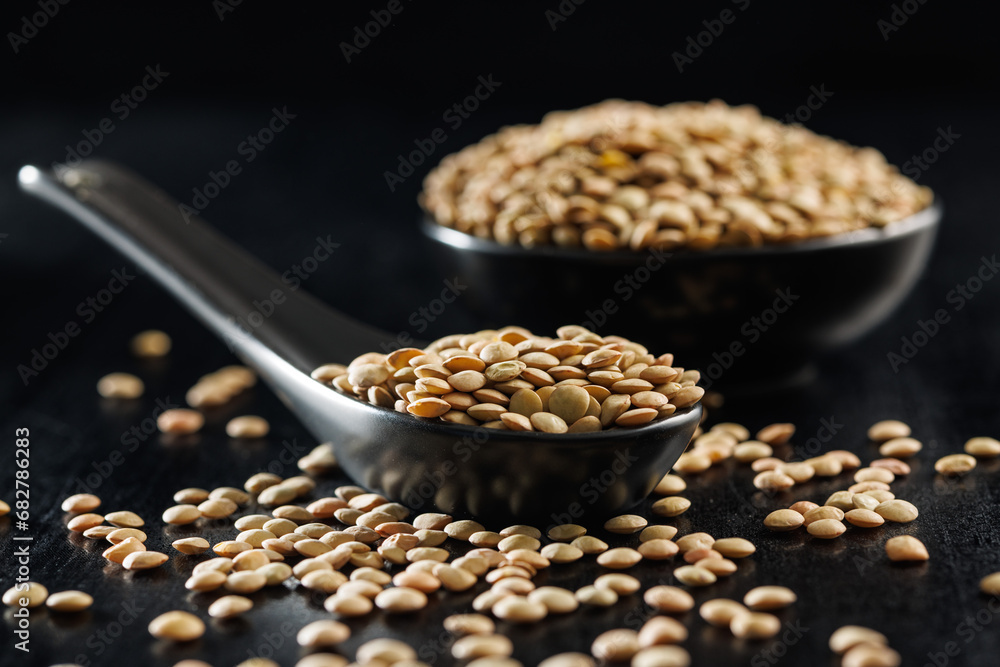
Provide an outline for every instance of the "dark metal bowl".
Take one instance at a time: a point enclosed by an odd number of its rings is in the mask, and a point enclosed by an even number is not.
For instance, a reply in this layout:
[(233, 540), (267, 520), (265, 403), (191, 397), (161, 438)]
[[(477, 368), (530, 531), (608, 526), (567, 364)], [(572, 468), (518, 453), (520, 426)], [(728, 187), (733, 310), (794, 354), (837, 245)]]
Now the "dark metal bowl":
[(482, 320), (482, 326), (524, 325), (541, 334), (552, 334), (558, 326), (577, 322), (602, 334), (618, 334), (645, 344), (653, 353), (674, 352), (679, 366), (701, 369), (704, 386), (737, 387), (765, 382), (784, 383), (803, 376), (811, 361), (826, 352), (852, 342), (882, 322), (911, 290), (928, 260), (942, 211), (939, 203), (888, 226), (784, 245), (666, 253), (655, 251), (624, 251), (602, 252), (546, 246), (533, 249), (499, 244), (424, 220), (421, 230), (431, 241), (441, 276), (455, 277), (468, 286), (460, 300)]

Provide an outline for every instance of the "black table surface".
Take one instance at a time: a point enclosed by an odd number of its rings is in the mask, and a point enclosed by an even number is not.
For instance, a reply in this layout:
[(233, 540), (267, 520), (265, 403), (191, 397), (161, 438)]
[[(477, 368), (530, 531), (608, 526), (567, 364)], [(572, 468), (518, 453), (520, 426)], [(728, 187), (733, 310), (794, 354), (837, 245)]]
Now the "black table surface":
[[(731, 462), (688, 479), (692, 509), (678, 518), (660, 520), (681, 530), (750, 538), (759, 548), (733, 575), (693, 593), (697, 602), (716, 597), (739, 598), (755, 584), (784, 584), (797, 592), (800, 601), (778, 614), (786, 627), (776, 639), (744, 642), (708, 625), (693, 611), (679, 616), (691, 633), (685, 644), (697, 665), (838, 665), (826, 644), (833, 629), (850, 622), (883, 631), (908, 665), (996, 665), (1000, 654), (999, 604), (978, 592), (979, 578), (1000, 569), (1000, 462), (985, 461), (960, 480), (939, 477), (932, 463), (976, 435), (998, 435), (1000, 280), (987, 280), (960, 308), (950, 292), (979, 274), (994, 276), (998, 237), (995, 225), (998, 139), (989, 110), (934, 105), (914, 110), (847, 100), (824, 109), (811, 126), (857, 143), (878, 145), (898, 164), (932, 144), (939, 128), (953, 127), (962, 137), (921, 176), (945, 202), (946, 212), (933, 258), (913, 293), (889, 320), (856, 344), (822, 359), (810, 383), (783, 392), (731, 394), (710, 419), (739, 421), (754, 429), (775, 421), (792, 421), (798, 431), (783, 456), (804, 457), (825, 425), (836, 424), (824, 449), (848, 448), (867, 461), (878, 457), (864, 432), (876, 419), (903, 418), (926, 446), (913, 461), (913, 473), (892, 484), (897, 496), (915, 502), (922, 514), (913, 524), (851, 531), (832, 542), (763, 530), (766, 513), (800, 499), (821, 500), (850, 483), (849, 476), (811, 482), (773, 499), (754, 492), (750, 468)], [(46, 165), (78, 139), (84, 121), (40, 113), (7, 118), (0, 128), (1, 279), (4, 285), (0, 449), (0, 497), (14, 505), (15, 428), (30, 429), (30, 518), (25, 532), (9, 516), (0, 520), (0, 588), (10, 587), (16, 571), (14, 535), (30, 535), (30, 575), (53, 591), (72, 588), (90, 592), (97, 602), (88, 612), (66, 615), (35, 609), (30, 618), (30, 654), (14, 649), (16, 619), (6, 610), (0, 664), (172, 664), (183, 658), (200, 657), (215, 665), (231, 665), (257, 654), (291, 666), (301, 654), (293, 634), (308, 621), (329, 617), (318, 601), (292, 584), (254, 594), (255, 609), (236, 621), (211, 621), (203, 639), (176, 647), (151, 639), (144, 626), (160, 612), (184, 608), (204, 617), (214, 594), (189, 594), (182, 584), (197, 558), (175, 557), (155, 572), (128, 573), (100, 558), (101, 546), (69, 533), (58, 505), (65, 496), (87, 489), (101, 496), (104, 510), (132, 509), (147, 519), (150, 546), (170, 552), (169, 541), (190, 531), (163, 527), (158, 518), (179, 487), (237, 485), (260, 469), (296, 475), (291, 459), (317, 444), (267, 387), (259, 386), (211, 415), (196, 441), (177, 446), (142, 431), (159, 405), (182, 406), (184, 392), (198, 376), (236, 360), (147, 277), (67, 218), (21, 195), (13, 185), (18, 165), (34, 160)], [(305, 288), (345, 311), (388, 330), (431, 336), (479, 328), (458, 299), (424, 332), (414, 331), (408, 316), (439, 293), (442, 285), (415, 228), (418, 175), (390, 193), (382, 174), (425, 127), (406, 120), (405, 110), (340, 107), (305, 111), (205, 208), (204, 216), (276, 269), (287, 270), (311, 252), (319, 235), (341, 245), (308, 279)], [(268, 121), (272, 104), (255, 108), (184, 106), (137, 115), (106, 139), (99, 155), (123, 161), (185, 202), (237, 153), (239, 141)], [(558, 651), (586, 651), (597, 634), (616, 627), (636, 628), (653, 613), (636, 593), (605, 610), (582, 610), (525, 627), (498, 624), (514, 641), (514, 656), (529, 666)], [(348, 622), (354, 634), (338, 649), (351, 659), (358, 644), (381, 635), (405, 639), (428, 664), (454, 664), (441, 620), (450, 613), (471, 609), (472, 593), (432, 595), (429, 607), (411, 616), (388, 617), (380, 613)], [(100, 400), (93, 387), (98, 377), (110, 371), (134, 372), (146, 381), (146, 396), (124, 404)], [(146, 363), (130, 358), (126, 344), (133, 333), (153, 326), (170, 332), (176, 345), (168, 359)], [(534, 120), (536, 115), (511, 109), (480, 113), (441, 150), (453, 150), (504, 123)], [(16, 369), (72, 321), (81, 330), (38, 375), (24, 382)], [(929, 562), (904, 566), (889, 564), (882, 547), (887, 537), (907, 533), (928, 545)], [(575, 588), (591, 582), (603, 570), (590, 558), (542, 572), (535, 582)], [(272, 433), (259, 443), (229, 440), (222, 429), (228, 417), (259, 413), (272, 423)], [(950, 317), (910, 361), (893, 370), (888, 359), (940, 308)], [(673, 582), (673, 562), (644, 562), (630, 571), (647, 585)], [(99, 311), (82, 304), (99, 295), (117, 270), (138, 276)], [(328, 495), (345, 477), (321, 477), (314, 496)], [(193, 531), (215, 540), (233, 533), (211, 524)], [(599, 526), (590, 531), (616, 545), (634, 545), (638, 538), (607, 536)]]

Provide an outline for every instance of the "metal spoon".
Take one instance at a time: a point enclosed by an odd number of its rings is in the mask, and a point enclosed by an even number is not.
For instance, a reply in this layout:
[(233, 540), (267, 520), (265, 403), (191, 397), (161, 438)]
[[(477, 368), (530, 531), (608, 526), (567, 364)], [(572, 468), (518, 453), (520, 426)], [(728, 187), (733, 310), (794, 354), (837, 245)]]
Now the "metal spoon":
[(702, 414), (699, 404), (641, 427), (577, 435), (503, 431), (422, 420), (348, 397), (309, 377), (309, 372), (323, 363), (345, 362), (366, 351), (390, 351), (393, 337), (348, 318), (301, 291), (290, 291), (275, 273), (194, 217), (186, 222), (176, 201), (128, 170), (107, 162), (85, 161), (77, 167), (56, 174), (28, 165), (18, 172), (22, 189), (71, 215), (148, 272), (247, 363), (252, 366), (320, 441), (331, 441), (342, 469), (360, 484), (420, 511), (435, 509), (457, 515), (473, 515), (491, 521), (533, 520), (557, 523), (613, 514), (641, 501), (686, 448)]

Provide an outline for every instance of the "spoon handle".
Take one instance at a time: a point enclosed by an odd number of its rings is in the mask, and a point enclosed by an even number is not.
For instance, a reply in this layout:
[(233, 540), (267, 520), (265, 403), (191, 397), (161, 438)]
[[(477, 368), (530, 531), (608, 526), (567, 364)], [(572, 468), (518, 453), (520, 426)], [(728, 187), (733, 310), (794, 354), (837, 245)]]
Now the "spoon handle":
[(349, 360), (366, 351), (379, 350), (391, 336), (354, 320), (283, 281), (276, 273), (212, 229), (196, 216), (185, 216), (176, 200), (128, 170), (109, 162), (89, 160), (59, 173), (47, 172), (30, 165), (19, 170), (19, 181), (22, 189), (71, 215), (145, 270), (223, 340), (231, 350), (251, 363), (261, 344), (306, 374), (322, 363)]

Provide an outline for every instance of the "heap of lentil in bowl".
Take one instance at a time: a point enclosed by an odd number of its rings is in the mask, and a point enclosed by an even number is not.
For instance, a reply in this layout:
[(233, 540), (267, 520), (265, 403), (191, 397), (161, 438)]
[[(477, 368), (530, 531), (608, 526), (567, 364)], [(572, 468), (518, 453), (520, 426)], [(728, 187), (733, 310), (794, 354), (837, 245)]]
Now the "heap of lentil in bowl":
[(763, 116), (754, 106), (731, 107), (720, 101), (679, 103), (658, 108), (644, 103), (611, 100), (577, 110), (548, 113), (538, 125), (509, 126), (447, 157), (426, 177), (420, 203), (435, 223), (505, 245), (582, 247), (596, 251), (651, 248), (705, 250), (717, 247), (781, 244), (885, 226), (913, 215), (932, 204), (932, 192), (903, 175), (874, 148), (860, 148)]

